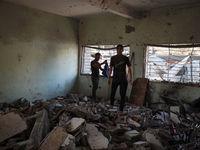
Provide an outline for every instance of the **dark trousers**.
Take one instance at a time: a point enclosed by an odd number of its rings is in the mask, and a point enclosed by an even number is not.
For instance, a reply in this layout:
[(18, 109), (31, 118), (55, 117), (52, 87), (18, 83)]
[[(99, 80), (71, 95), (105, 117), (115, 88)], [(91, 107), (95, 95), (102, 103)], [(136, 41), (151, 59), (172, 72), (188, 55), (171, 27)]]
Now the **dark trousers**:
[(118, 110), (123, 111), (124, 106), (125, 102), (126, 91), (127, 89), (128, 83), (126, 82), (112, 82), (111, 95), (111, 106), (115, 105), (114, 104), (115, 94), (118, 86), (120, 86), (120, 97), (121, 95), (120, 109)]
[(93, 84), (92, 91), (92, 97), (95, 98), (96, 98), (96, 91), (98, 88), (99, 79), (98, 79), (95, 77), (91, 76), (92, 84)]

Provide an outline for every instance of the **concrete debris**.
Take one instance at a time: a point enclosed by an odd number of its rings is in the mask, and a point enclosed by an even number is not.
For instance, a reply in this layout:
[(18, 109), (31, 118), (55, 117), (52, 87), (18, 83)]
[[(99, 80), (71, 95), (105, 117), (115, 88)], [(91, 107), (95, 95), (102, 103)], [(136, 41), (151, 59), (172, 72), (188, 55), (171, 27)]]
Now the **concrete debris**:
[(140, 124), (130, 118), (127, 119), (127, 123), (130, 127), (131, 126), (138, 128), (141, 126)]
[(86, 124), (85, 119), (79, 118), (73, 118), (66, 123), (66, 127), (65, 127), (67, 132), (73, 134), (71, 135), (75, 136), (76, 142), (78, 142), (83, 136), (83, 134), (85, 130)]
[(138, 141), (134, 143), (133, 144), (133, 150), (151, 150), (149, 143), (146, 141)]
[(180, 122), (180, 121), (177, 115), (171, 112), (170, 113), (170, 118), (175, 124), (179, 124)]
[(125, 134), (124, 134), (126, 138), (126, 139), (131, 141), (135, 139), (136, 139), (137, 142), (138, 140), (141, 136), (139, 132), (135, 130), (130, 131), (125, 132)]
[(37, 147), (39, 146), (41, 142), (48, 133), (50, 128), (50, 126), (48, 116), (48, 112), (44, 109), (38, 112), (36, 112), (36, 117), (37, 117), (33, 128), (31, 132), (30, 136), (27, 142), (26, 149), (27, 150), (35, 148), (39, 148)]
[(149, 128), (144, 132), (143, 136), (150, 145), (153, 150), (163, 150), (165, 149), (161, 142), (160, 141), (158, 135), (158, 130), (160, 129), (152, 129)]
[(21, 132), (27, 129), (27, 127), (26, 122), (18, 115), (20, 114), (16, 114), (12, 112), (10, 113), (9, 113), (5, 115), (0, 116), (0, 142), (1, 142)]
[(79, 118), (73, 118), (67, 122), (66, 125), (66, 131), (69, 132), (74, 132), (80, 128), (86, 127), (85, 126), (85, 119)]
[[(118, 109), (120, 104), (117, 100), (114, 106), (111, 110), (108, 99), (100, 99), (95, 101), (91, 98), (84, 95), (73, 94), (69, 94), (65, 96), (58, 96), (49, 100), (47, 99), (38, 100), (30, 102), (24, 98), (20, 98), (20, 99), (11, 103), (0, 103), (0, 149), (8, 150), (11, 149), (23, 149), (27, 150), (32, 149), (49, 149), (72, 150), (78, 149), (83, 150), (99, 150), (103, 149), (114, 150), (124, 150), (128, 149), (133, 150), (154, 150), (159, 149), (178, 150), (189, 149), (194, 150), (200, 148), (200, 109), (188, 104), (184, 104), (179, 100), (174, 99), (167, 97), (162, 97), (166, 104), (162, 103), (162, 109), (152, 109), (145, 107), (127, 103), (125, 104), (124, 111), (127, 115), (123, 116), (118, 115)], [(151, 107), (153, 104), (148, 103)]]
[(68, 136), (67, 132), (61, 127), (57, 126), (55, 127), (54, 128), (48, 135), (47, 135), (39, 148), (39, 150), (58, 150)]
[(112, 150), (128, 150), (128, 148), (125, 142), (117, 144), (115, 144), (112, 148)]
[(108, 148), (108, 143), (109, 145), (108, 139), (100, 132), (98, 130), (94, 125), (90, 124), (86, 124), (86, 129), (87, 135), (88, 133), (87, 140), (89, 145), (92, 150), (103, 150)]
[(76, 147), (75, 141), (75, 137), (70, 134), (68, 134), (68, 135), (64, 142), (61, 146), (60, 150), (74, 150)]

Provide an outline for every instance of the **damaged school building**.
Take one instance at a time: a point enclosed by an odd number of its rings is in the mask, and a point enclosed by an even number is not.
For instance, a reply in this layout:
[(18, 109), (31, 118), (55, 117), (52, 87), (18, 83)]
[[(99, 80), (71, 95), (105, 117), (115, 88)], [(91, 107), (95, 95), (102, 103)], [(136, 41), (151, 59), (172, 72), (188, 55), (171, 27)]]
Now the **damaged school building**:
[[(79, 0), (0, 0), (0, 149), (5, 150), (92, 150), (198, 150), (200, 146), (200, 33), (200, 0)], [(117, 44), (122, 44), (124, 48), (123, 54), (129, 58), (131, 65), (133, 80), (133, 84), (129, 84), (126, 93), (126, 100), (124, 108), (125, 115), (119, 115), (120, 93), (118, 88), (115, 97), (114, 108), (110, 107), (111, 86), (107, 85), (107, 78), (100, 72), (99, 83), (95, 100), (91, 97), (92, 93), (91, 68), (90, 64), (97, 52), (101, 53), (100, 63), (107, 60), (109, 66), (111, 57), (116, 55), (116, 48)]]

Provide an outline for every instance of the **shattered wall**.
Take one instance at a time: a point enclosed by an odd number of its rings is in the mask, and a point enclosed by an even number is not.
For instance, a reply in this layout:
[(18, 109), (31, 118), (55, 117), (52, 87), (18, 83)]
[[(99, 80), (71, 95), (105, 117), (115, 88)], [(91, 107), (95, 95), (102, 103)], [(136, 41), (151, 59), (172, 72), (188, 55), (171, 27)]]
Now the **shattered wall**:
[[(198, 6), (192, 7), (185, 6), (179, 7), (175, 7), (171, 9), (167, 8), (153, 10), (145, 14), (141, 20), (132, 20), (117, 16), (102, 17), (86, 19), (80, 19), (80, 45), (109, 44), (130, 44), (131, 48), (131, 51), (130, 56), (134, 51), (135, 57), (132, 63), (132, 66), (134, 78), (142, 77), (143, 73), (144, 51), (145, 47), (144, 44), (165, 44), (172, 43), (170, 44), (193, 43), (200, 43), (200, 32), (198, 32), (200, 29), (200, 6), (196, 5)], [(81, 89), (82, 92), (89, 94), (91, 93), (91, 87), (90, 89), (91, 81), (88, 76), (80, 76), (79, 81), (80, 87), (86, 85), (87, 88)], [(100, 78), (100, 83), (101, 89), (97, 91), (97, 95), (102, 96), (109, 96), (110, 92), (110, 87), (108, 87), (105, 79)], [(166, 85), (164, 90), (168, 90), (171, 86), (166, 83), (162, 83)], [(131, 85), (128, 88), (127, 96), (130, 96)], [(159, 91), (155, 91), (153, 94)], [(197, 92), (195, 95), (197, 96)]]
[(12, 101), (21, 97), (24, 97), (31, 101), (36, 99), (51, 98), (58, 95), (65, 95), (72, 90), (72, 86), (74, 85), (77, 75), (78, 49), (78, 28), (79, 24), (77, 20), (72, 19), (24, 7), (1, 1), (0, 2), (0, 74), (0, 102), (7, 101), (7, 102)]
[[(200, 88), (198, 85), (193, 85), (177, 83), (173, 83), (157, 82), (150, 82), (147, 93), (147, 101), (152, 102), (150, 103), (161, 102), (165, 103), (164, 102), (160, 96), (164, 96), (180, 100), (184, 103), (190, 103), (196, 99), (198, 99), (200, 96), (199, 90)], [(158, 105), (152, 105), (152, 107), (156, 107)]]

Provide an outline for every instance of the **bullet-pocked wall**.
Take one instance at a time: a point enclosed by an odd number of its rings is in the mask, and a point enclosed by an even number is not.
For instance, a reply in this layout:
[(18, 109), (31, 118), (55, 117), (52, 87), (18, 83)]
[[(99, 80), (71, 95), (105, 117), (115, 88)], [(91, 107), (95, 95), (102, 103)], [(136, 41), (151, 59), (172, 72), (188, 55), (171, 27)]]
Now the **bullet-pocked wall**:
[(22, 97), (26, 98), (31, 101), (39, 99), (48, 99), (60, 95), (65, 95), (71, 91), (76, 80), (78, 68), (78, 38), (79, 22), (76, 20), (52, 14), (5, 2), (0, 1), (0, 103), (5, 101), (10, 102)]
[[(82, 45), (121, 44), (130, 44), (131, 49), (131, 53), (134, 52), (134, 59), (132, 63), (133, 75), (135, 79), (142, 76), (143, 72), (144, 58), (144, 44), (166, 44), (199, 43), (200, 41), (200, 6), (191, 7), (189, 6), (181, 6), (183, 7), (178, 7), (153, 10), (145, 14), (143, 18), (139, 20), (132, 20), (117, 16), (102, 17), (86, 19), (80, 19), (80, 50)], [(170, 89), (171, 85), (167, 83), (161, 83), (157, 84), (152, 82), (151, 85), (153, 92), (150, 94), (152, 102), (162, 101), (159, 96), (162, 92)], [(177, 97), (177, 98), (181, 95), (181, 91), (187, 91), (188, 95), (184, 94), (184, 101), (190, 101), (200, 96), (199, 92), (199, 88), (189, 88), (183, 85), (179, 92), (174, 92), (170, 97)], [(92, 95), (91, 94), (91, 89), (90, 85), (92, 85), (91, 81), (89, 76), (79, 75), (79, 87), (85, 87), (81, 89), (80, 88), (80, 92)], [(97, 94), (99, 96), (110, 97), (110, 88), (107, 84), (105, 78), (100, 78), (100, 85), (101, 89), (98, 89)], [(131, 86), (129, 85), (127, 93), (128, 98), (130, 96)], [(162, 91), (160, 91), (160, 87), (162, 87)], [(80, 63), (81, 65), (81, 59), (79, 59)], [(186, 90), (182, 90), (185, 88)]]

